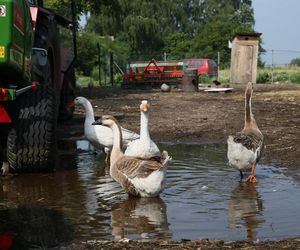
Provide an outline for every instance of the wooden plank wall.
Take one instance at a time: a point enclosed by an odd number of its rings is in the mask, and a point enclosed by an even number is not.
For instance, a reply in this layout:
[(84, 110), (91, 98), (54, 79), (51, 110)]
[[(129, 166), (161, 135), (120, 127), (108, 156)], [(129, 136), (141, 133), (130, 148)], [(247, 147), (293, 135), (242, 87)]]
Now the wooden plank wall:
[(256, 84), (257, 64), (258, 57), (259, 37), (248, 37), (238, 36), (234, 38), (232, 45), (231, 58), (231, 72), (230, 83), (247, 83), (251, 81)]

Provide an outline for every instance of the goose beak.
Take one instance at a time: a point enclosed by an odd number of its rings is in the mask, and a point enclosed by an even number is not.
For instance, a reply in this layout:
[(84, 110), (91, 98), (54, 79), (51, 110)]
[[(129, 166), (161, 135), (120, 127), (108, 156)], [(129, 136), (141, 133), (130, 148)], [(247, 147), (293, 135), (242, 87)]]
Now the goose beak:
[(102, 125), (102, 120), (100, 119), (92, 123), (92, 125)]
[(140, 105), (140, 109), (144, 112), (147, 112), (150, 106), (148, 103), (143, 103)]

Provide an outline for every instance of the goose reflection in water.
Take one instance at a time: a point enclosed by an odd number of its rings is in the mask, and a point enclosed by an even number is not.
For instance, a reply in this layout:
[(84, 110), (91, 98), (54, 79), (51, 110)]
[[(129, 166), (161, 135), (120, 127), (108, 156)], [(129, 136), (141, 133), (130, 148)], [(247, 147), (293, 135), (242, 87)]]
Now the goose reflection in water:
[(159, 197), (149, 198), (144, 198), (130, 197), (121, 203), (116, 204), (112, 207), (111, 214), (111, 218), (112, 234), (116, 240), (127, 238), (131, 238), (135, 237), (145, 239), (172, 239), (172, 234), (170, 230), (169, 231), (166, 209), (166, 205), (163, 200)]
[(247, 232), (247, 239), (251, 240), (255, 238), (257, 233), (257, 229), (264, 221), (262, 212), (263, 210), (263, 201), (260, 196), (256, 189), (256, 185), (250, 185), (246, 183), (239, 183), (238, 185), (232, 192), (229, 203), (229, 226), (232, 228), (239, 228), (244, 226)]

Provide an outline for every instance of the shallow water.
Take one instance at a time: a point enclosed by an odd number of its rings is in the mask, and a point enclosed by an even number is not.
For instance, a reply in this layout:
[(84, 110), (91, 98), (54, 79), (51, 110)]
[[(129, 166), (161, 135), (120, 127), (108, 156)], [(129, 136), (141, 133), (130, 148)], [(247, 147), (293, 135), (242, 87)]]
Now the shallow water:
[(128, 198), (119, 185), (110, 178), (105, 167), (103, 155), (94, 155), (89, 150), (87, 141), (79, 141), (61, 140), (59, 146), (61, 152), (56, 162), (57, 172), (45, 174), (25, 174), (0, 182), (0, 234), (7, 233), (13, 235), (15, 245), (51, 247), (68, 244), (73, 241), (88, 241), (126, 238), (147, 240), (164, 239), (199, 239), (203, 238), (228, 240), (259, 239), (281, 239), (300, 235), (299, 224), (300, 184), (292, 178), (293, 173), (286, 174), (286, 170), (275, 166), (258, 165), (256, 171), (258, 183), (254, 184), (239, 182), (239, 172), (227, 166), (226, 145), (214, 144), (204, 145), (184, 144), (162, 144), (159, 148), (166, 149), (173, 158), (167, 173), (167, 186), (159, 198)]

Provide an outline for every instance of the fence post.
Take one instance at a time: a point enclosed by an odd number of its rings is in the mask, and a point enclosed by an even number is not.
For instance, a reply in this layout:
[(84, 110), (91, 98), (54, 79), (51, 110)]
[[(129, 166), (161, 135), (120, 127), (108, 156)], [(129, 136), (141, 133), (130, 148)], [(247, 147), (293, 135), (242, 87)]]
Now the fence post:
[(98, 53), (98, 69), (99, 83), (99, 87), (101, 84), (101, 64), (100, 60), (101, 54), (100, 56), (101, 50), (100, 45), (101, 44), (97, 43)]
[(272, 64), (271, 77), (271, 81), (273, 84), (274, 78), (274, 51), (272, 48)]
[(219, 76), (219, 72), (220, 58), (220, 52), (218, 52), (217, 55), (217, 78), (218, 82), (220, 78)]
[(113, 52), (110, 52), (110, 80), (112, 87), (114, 85), (113, 78), (113, 64), (114, 66), (113, 57)]

